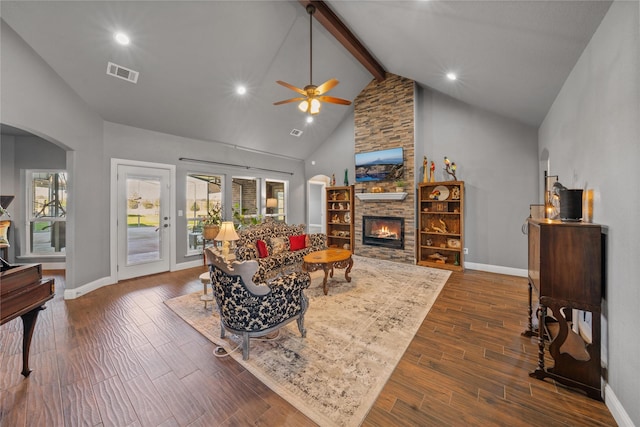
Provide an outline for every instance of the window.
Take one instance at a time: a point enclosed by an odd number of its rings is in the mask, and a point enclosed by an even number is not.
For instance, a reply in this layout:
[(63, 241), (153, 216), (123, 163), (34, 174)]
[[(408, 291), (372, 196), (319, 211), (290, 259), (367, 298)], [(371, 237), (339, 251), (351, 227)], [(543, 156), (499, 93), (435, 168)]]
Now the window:
[(283, 222), (286, 222), (286, 211), (285, 200), (286, 190), (288, 182), (284, 181), (265, 180), (265, 187), (266, 200), (265, 204), (267, 217), (271, 217), (275, 220)]
[(261, 221), (258, 208), (258, 180), (254, 178), (233, 177), (232, 184), (232, 198), (233, 220), (236, 225), (240, 226), (253, 224)]
[(66, 243), (66, 219), (67, 197), (67, 174), (63, 171), (37, 171), (29, 170), (27, 174), (27, 213), (28, 217), (27, 244), (28, 252), (32, 255), (57, 255), (64, 254)]
[(203, 238), (203, 221), (207, 215), (207, 212), (215, 206), (222, 203), (222, 177), (217, 175), (193, 174), (188, 174), (186, 182), (186, 205), (185, 209), (187, 220), (187, 229), (188, 241), (187, 254), (194, 254), (200, 252), (204, 243)]

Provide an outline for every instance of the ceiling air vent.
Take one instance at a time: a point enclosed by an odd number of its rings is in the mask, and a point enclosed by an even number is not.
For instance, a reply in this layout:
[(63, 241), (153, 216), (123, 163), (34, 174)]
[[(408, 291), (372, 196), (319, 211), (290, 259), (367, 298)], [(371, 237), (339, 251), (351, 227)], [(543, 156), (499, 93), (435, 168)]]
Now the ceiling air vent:
[(139, 72), (132, 70), (126, 68), (108, 61), (107, 74), (133, 83), (137, 83)]
[(301, 136), (303, 132), (302, 130), (296, 129), (294, 127), (290, 133), (290, 135), (297, 137), (299, 137)]

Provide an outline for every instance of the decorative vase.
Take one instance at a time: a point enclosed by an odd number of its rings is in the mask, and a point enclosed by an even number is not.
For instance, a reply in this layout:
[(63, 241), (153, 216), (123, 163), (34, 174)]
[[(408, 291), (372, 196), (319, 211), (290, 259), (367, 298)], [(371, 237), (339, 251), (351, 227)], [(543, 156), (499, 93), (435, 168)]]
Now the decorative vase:
[(348, 186), (349, 185), (348, 178), (348, 169), (345, 169), (344, 174), (344, 186)]

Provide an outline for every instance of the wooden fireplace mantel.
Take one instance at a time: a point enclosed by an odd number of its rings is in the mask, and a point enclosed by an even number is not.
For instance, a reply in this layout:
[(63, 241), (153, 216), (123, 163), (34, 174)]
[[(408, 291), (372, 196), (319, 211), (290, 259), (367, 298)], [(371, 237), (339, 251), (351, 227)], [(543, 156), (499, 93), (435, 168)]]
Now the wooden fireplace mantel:
[(386, 192), (382, 193), (356, 193), (355, 195), (359, 200), (364, 201), (399, 201), (403, 200), (407, 197), (408, 193), (404, 192)]

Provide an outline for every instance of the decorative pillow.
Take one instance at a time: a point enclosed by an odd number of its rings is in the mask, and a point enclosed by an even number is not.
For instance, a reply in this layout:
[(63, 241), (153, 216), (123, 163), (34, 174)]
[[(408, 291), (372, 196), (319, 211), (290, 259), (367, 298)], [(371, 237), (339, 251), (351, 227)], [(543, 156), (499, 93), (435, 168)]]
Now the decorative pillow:
[(268, 249), (266, 243), (262, 240), (257, 240), (256, 242), (256, 246), (258, 253), (259, 258), (265, 258), (269, 256)]
[(307, 247), (306, 244), (306, 233), (301, 235), (289, 236), (289, 241), (290, 251), (295, 251), (303, 249)]
[(275, 255), (279, 253), (281, 253), (287, 251), (285, 238), (281, 237), (274, 237), (270, 238), (270, 245), (272, 249), (272, 254), (270, 255)]
[(309, 235), (305, 234), (305, 248), (313, 246), (311, 244), (311, 240)]

